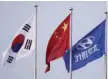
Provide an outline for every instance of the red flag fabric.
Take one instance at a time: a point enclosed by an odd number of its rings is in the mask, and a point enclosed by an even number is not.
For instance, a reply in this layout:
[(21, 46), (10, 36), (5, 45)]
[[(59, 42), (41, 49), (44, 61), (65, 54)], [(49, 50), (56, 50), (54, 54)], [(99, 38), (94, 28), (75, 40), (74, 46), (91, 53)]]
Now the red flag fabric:
[(54, 32), (51, 37), (48, 43), (47, 49), (46, 52), (46, 61), (47, 67), (45, 73), (49, 71), (50, 69), (50, 63), (51, 61), (59, 58), (63, 56), (64, 56), (66, 50), (69, 49), (69, 36), (70, 32), (69, 34), (70, 30), (69, 32), (70, 28), (69, 30), (70, 26), (70, 14), (69, 14), (58, 27)]

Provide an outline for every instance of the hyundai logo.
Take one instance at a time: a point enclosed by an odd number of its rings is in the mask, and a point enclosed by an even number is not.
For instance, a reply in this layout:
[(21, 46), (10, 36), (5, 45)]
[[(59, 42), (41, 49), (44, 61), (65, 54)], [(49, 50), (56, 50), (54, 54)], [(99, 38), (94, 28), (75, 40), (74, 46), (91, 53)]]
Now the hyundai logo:
[(90, 47), (92, 46), (90, 45), (92, 45), (94, 41), (94, 37), (92, 36), (85, 38), (79, 42), (78, 46), (77, 44), (77, 49), (81, 50), (82, 49), (86, 49)]

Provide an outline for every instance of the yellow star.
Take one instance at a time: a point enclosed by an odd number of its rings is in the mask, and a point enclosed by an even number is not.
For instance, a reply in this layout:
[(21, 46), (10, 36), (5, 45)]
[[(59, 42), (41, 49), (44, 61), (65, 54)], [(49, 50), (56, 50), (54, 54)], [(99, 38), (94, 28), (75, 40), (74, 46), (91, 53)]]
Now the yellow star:
[(63, 27), (62, 28), (64, 31), (65, 32), (67, 28), (68, 24), (64, 23)]

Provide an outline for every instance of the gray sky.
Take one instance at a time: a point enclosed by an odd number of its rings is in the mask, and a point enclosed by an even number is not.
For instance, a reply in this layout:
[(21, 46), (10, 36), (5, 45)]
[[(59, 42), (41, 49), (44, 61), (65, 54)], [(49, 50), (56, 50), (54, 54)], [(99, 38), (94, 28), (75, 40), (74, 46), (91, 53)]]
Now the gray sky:
[[(53, 32), (64, 18), (70, 13), (69, 8), (72, 7), (73, 7), (72, 23), (73, 33), (73, 44), (74, 44), (85, 35), (95, 27), (106, 18), (104, 13), (106, 10), (106, 3), (101, 1), (99, 2), (95, 1), (91, 2), (83, 2), (85, 1), (80, 2), (76, 1), (78, 2), (60, 2), (56, 1), (58, 2), (0, 2), (0, 53), (0, 59), (1, 61), (2, 53), (6, 48), (7, 48), (11, 41), (13, 37), (19, 29), (24, 22), (31, 16), (35, 9), (33, 6), (36, 4), (38, 4), (38, 48), (37, 52), (38, 62), (38, 66), (37, 64), (38, 70), (37, 79), (69, 79), (70, 75), (66, 71), (63, 59), (61, 58), (52, 62), (51, 65), (51, 70), (46, 74), (44, 73), (46, 66), (45, 61), (45, 57), (46, 53), (45, 53), (48, 41), (50, 37)], [(33, 55), (18, 61), (11, 67), (10, 68), (2, 69), (0, 67), (0, 79), (34, 79), (34, 53)], [(104, 79), (104, 65), (103, 63), (104, 57), (102, 57), (88, 64), (84, 67), (73, 72), (73, 79)]]

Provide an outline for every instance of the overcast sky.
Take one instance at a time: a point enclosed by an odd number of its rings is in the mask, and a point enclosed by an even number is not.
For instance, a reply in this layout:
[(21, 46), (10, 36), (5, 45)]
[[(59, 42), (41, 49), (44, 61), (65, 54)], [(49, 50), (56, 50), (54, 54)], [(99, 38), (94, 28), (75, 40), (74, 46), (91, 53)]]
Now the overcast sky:
[[(2, 53), (8, 46), (12, 40), (12, 39), (21, 26), (32, 14), (35, 10), (35, 9), (33, 6), (36, 4), (38, 4), (38, 48), (37, 53), (38, 61), (37, 66), (38, 70), (37, 75), (37, 79), (69, 79), (70, 75), (67, 72), (65, 68), (64, 62), (62, 58), (56, 60), (51, 63), (51, 70), (46, 74), (44, 73), (46, 66), (45, 61), (46, 49), (48, 41), (50, 37), (53, 32), (64, 18), (70, 13), (69, 9), (71, 8), (69, 7), (73, 7), (72, 21), (73, 35), (73, 44), (74, 44), (85, 35), (100, 23), (105, 19), (105, 15), (104, 13), (106, 10), (106, 2), (99, 2), (95, 1), (91, 2), (71, 2), (60, 2), (56, 1), (58, 2), (0, 2), (0, 53), (0, 59), (1, 61)], [(18, 61), (11, 67), (10, 68), (2, 69), (0, 67), (0, 79), (34, 79), (34, 67), (35, 69), (34, 62), (34, 53), (33, 55)], [(73, 77), (73, 79), (104, 79), (104, 57), (102, 57), (88, 64), (84, 67), (75, 71), (72, 73)]]

